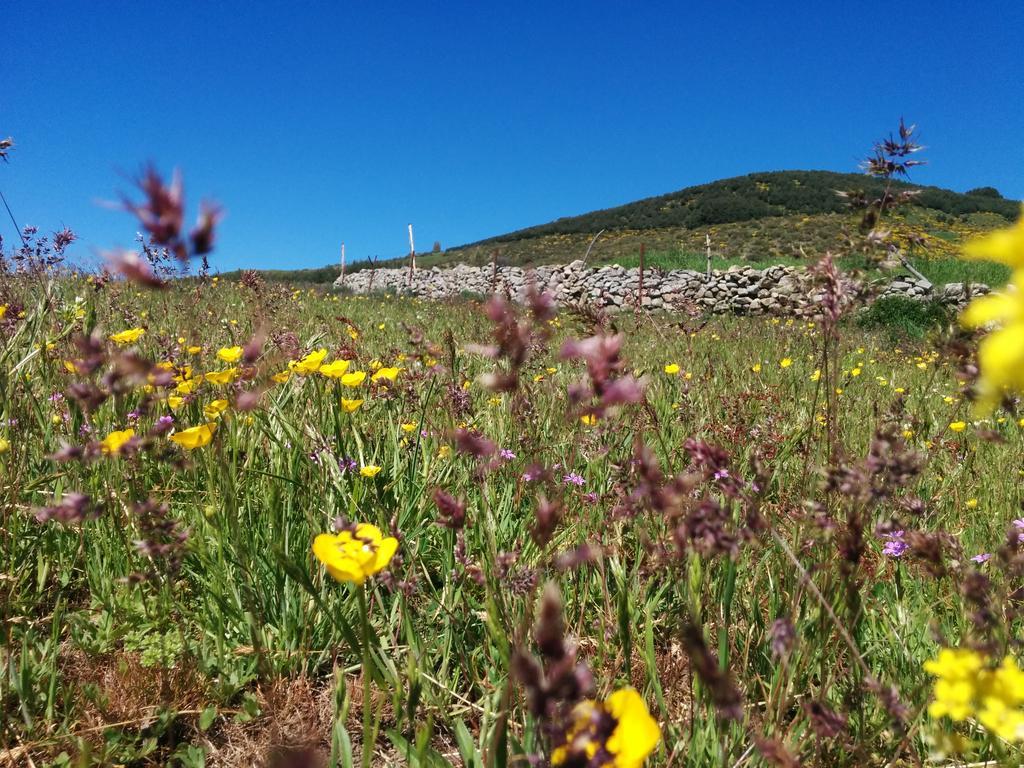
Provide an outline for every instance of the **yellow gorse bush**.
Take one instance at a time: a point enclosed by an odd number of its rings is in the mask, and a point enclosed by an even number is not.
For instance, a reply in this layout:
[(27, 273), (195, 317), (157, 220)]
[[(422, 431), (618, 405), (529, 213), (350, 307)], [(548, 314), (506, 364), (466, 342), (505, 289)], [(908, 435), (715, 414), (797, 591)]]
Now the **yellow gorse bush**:
[(336, 534), (319, 534), (313, 542), (313, 553), (327, 569), (328, 573), (338, 581), (361, 585), (371, 576), (383, 570), (390, 562), (398, 547), (398, 541), (393, 537), (384, 537), (379, 528), (369, 523), (359, 523), (353, 531), (345, 529)]

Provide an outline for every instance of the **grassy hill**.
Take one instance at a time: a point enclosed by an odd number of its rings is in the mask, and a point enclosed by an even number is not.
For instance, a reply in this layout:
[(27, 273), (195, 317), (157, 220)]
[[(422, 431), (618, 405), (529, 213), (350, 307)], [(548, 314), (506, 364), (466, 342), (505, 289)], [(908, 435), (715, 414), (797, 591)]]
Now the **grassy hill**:
[[(885, 182), (864, 175), (816, 171), (782, 171), (759, 173), (722, 180), (507, 233), (440, 252), (418, 255), (418, 264), (425, 267), (458, 263), (485, 264), (496, 258), (500, 264), (530, 265), (565, 262), (583, 257), (595, 235), (599, 234), (589, 256), (591, 263), (635, 264), (641, 243), (646, 246), (649, 264), (666, 268), (702, 265), (706, 235), (711, 235), (713, 255), (719, 265), (735, 263), (788, 263), (815, 259), (827, 251), (846, 253), (859, 241), (859, 217), (836, 192), (861, 190), (870, 195), (882, 192)], [(1002, 198), (993, 188), (982, 188), (966, 193), (897, 182), (896, 189), (917, 189), (921, 194), (886, 225), (898, 239), (909, 244), (913, 238), (921, 238), (926, 246), (914, 250), (915, 259), (940, 262), (954, 259), (963, 240), (1017, 219), (1020, 203)], [(317, 269), (270, 273), (266, 276), (308, 282), (327, 282), (339, 273), (337, 266)], [(395, 266), (405, 262), (404, 257), (376, 263), (378, 267)], [(353, 272), (370, 266), (364, 263), (353, 266)]]

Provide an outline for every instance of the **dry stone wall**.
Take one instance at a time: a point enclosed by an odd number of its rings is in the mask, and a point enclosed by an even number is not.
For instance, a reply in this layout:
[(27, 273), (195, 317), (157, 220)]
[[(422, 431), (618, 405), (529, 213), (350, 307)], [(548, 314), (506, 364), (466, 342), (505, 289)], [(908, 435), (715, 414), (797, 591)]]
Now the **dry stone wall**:
[[(462, 265), (416, 270), (410, 284), (408, 268), (359, 271), (335, 282), (335, 288), (357, 293), (392, 292), (437, 300), (460, 296), (502, 294), (521, 301), (531, 285), (553, 295), (559, 305), (596, 305), (611, 311), (632, 309), (638, 304), (650, 310), (695, 307), (712, 313), (802, 315), (814, 314), (822, 295), (806, 269), (779, 265), (760, 270), (747, 267), (733, 267), (707, 275), (701, 271), (645, 269), (641, 288), (640, 269), (616, 266), (588, 267), (580, 260), (569, 264), (541, 266), (528, 270), (517, 267), (481, 267)], [(868, 286), (848, 280), (843, 291), (851, 302), (866, 303), (879, 296), (903, 296), (921, 300), (931, 298), (956, 307), (964, 305), (970, 297), (989, 292), (987, 285), (952, 283), (936, 287), (908, 276), (897, 276), (884, 286)]]

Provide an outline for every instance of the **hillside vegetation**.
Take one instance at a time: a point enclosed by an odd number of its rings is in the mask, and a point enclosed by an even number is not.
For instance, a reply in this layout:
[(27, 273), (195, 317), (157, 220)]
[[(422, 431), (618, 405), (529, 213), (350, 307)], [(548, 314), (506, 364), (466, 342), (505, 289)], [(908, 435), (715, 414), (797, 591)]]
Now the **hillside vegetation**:
[[(567, 262), (584, 256), (596, 234), (601, 233), (591, 248), (589, 260), (595, 264), (635, 265), (641, 243), (646, 247), (651, 263), (664, 268), (687, 268), (703, 262), (707, 235), (711, 236), (716, 265), (799, 262), (820, 257), (826, 251), (849, 252), (863, 236), (857, 231), (860, 218), (837, 192), (861, 191), (877, 195), (884, 191), (884, 182), (866, 175), (816, 171), (779, 171), (725, 179), (504, 234), (440, 252), (419, 254), (418, 265), (426, 268), (455, 263), (521, 265)], [(1019, 213), (1019, 202), (1002, 198), (997, 190), (986, 186), (966, 193), (897, 182), (893, 188), (921, 190), (914, 202), (887, 220), (897, 239), (908, 247), (915, 238), (923, 242), (911, 255), (936, 263), (954, 259), (964, 239), (1012, 222)], [(292, 282), (331, 283), (340, 272), (336, 264), (315, 269), (266, 271), (266, 278)], [(402, 265), (406, 256), (375, 262), (381, 268)], [(371, 267), (369, 261), (351, 265), (351, 272)]]

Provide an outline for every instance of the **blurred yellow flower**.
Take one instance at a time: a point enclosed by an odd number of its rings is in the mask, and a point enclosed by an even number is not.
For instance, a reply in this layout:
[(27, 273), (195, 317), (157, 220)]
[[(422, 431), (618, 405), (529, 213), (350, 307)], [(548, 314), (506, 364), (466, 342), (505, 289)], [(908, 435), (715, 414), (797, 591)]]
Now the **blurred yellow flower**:
[(184, 401), (184, 398), (174, 395), (169, 395), (167, 398), (167, 404), (172, 410), (176, 409), (182, 405)]
[(360, 468), (360, 475), (367, 478), (373, 478), (381, 471), (381, 467), (376, 465), (365, 465)]
[(135, 342), (144, 335), (145, 331), (143, 328), (133, 328), (113, 334), (109, 337), (111, 340), (120, 345), (127, 345)]
[(124, 430), (114, 431), (109, 434), (100, 442), (100, 446), (103, 453), (107, 455), (116, 454), (120, 452), (122, 447), (135, 435), (134, 429), (129, 428)]
[(205, 379), (217, 385), (228, 385), (235, 381), (238, 375), (238, 369), (233, 367), (222, 371), (208, 372), (205, 375)]
[(757, 373), (761, 372), (762, 368), (762, 364), (760, 362), (753, 364), (751, 367), (751, 371), (755, 373)]
[(198, 385), (202, 382), (202, 377), (198, 378), (194, 378), (181, 381), (176, 387), (175, 390), (179, 395), (187, 395), (192, 393)]
[(317, 372), (327, 355), (327, 349), (319, 349), (309, 353), (305, 357), (298, 361), (289, 361), (289, 369), (301, 375), (309, 375)]
[(967, 499), (965, 506), (969, 509), (977, 509), (979, 501), (975, 498)]
[(350, 360), (336, 360), (323, 365), (319, 369), (320, 374), (328, 378), (341, 378), (346, 372), (350, 365)]
[(0, 454), (3, 454), (10, 450), (10, 441), (5, 438), (0, 437)]
[(209, 421), (213, 421), (221, 415), (228, 408), (229, 404), (226, 399), (217, 399), (206, 405), (203, 410), (204, 415)]
[(402, 423), (401, 426), (402, 431), (409, 433), (414, 432), (417, 428), (419, 424), (412, 422), (407, 423)]
[(193, 355), (198, 355), (202, 351), (202, 347), (197, 345), (192, 345), (194, 346), (189, 346), (186, 350), (188, 354)]
[(284, 383), (288, 381), (291, 375), (291, 370), (285, 370), (275, 374), (271, 376), (271, 380), (277, 383)]
[(949, 424), (949, 428), (951, 431), (959, 433), (965, 431), (967, 424), (963, 421), (956, 421)]
[(793, 362), (791, 358), (787, 357), (781, 360), (779, 364), (781, 368), (787, 368), (791, 366)]
[(340, 378), (342, 385), (348, 387), (357, 387), (361, 385), (366, 378), (366, 372), (362, 371), (357, 371), (353, 372), (347, 373)]
[(651, 716), (643, 699), (633, 688), (623, 688), (613, 693), (603, 702), (584, 700), (574, 708), (571, 714), (572, 721), (564, 743), (553, 750), (551, 756), (551, 766), (580, 765), (589, 764), (589, 759), (599, 753), (609, 756), (601, 763), (616, 768), (640, 768), (661, 739), (660, 726)]
[(857, 377), (861, 375), (862, 371), (863, 370), (859, 367), (854, 367), (850, 372), (851, 377)]
[(395, 381), (401, 369), (397, 367), (381, 367), (372, 374), (371, 381), (376, 382), (386, 380), (391, 382)]
[(679, 373), (681, 369), (679, 365), (674, 363), (664, 365), (664, 372), (669, 375), (675, 375)]
[(191, 450), (202, 447), (210, 443), (217, 426), (216, 422), (211, 422), (206, 424), (201, 425), (176, 432), (169, 436), (169, 439), (187, 450)]
[(361, 585), (371, 576), (386, 568), (397, 550), (398, 542), (394, 537), (384, 537), (377, 526), (360, 522), (353, 531), (343, 530), (336, 534), (321, 534), (316, 537), (313, 544), (314, 555), (323, 563), (330, 575), (338, 581)]
[(811, 381), (816, 382), (820, 380), (821, 376), (821, 369), (816, 369), (809, 377)]
[(240, 346), (233, 346), (219, 349), (216, 354), (219, 359), (230, 364), (238, 362), (241, 358), (243, 353), (243, 348)]
[(0, 319), (3, 319), (7, 312), (8, 307), (5, 303), (4, 305), (0, 305)]
[(347, 413), (353, 413), (363, 404), (364, 400), (362, 399), (349, 399), (341, 398), (341, 408)]
[(580, 422), (587, 426), (594, 426), (598, 420), (596, 414), (585, 414), (580, 417)]

